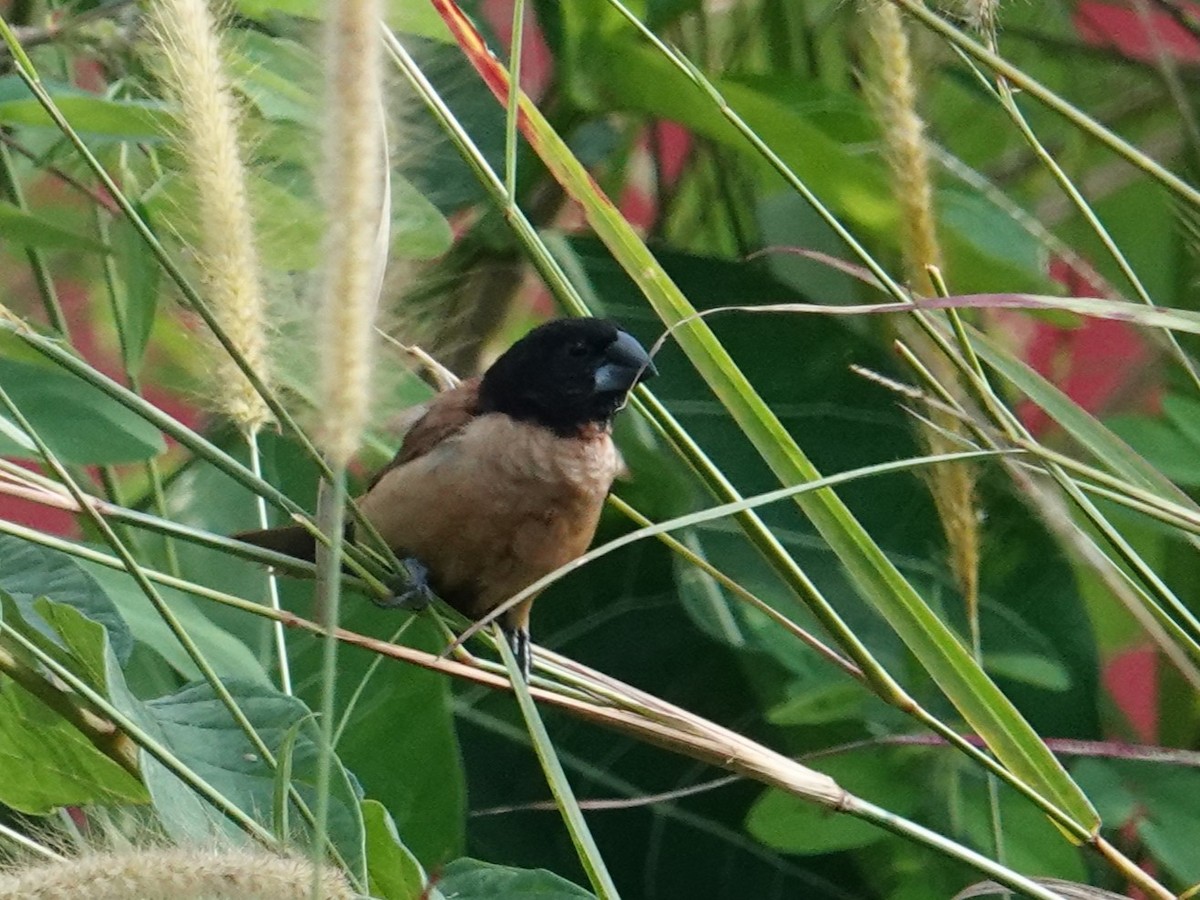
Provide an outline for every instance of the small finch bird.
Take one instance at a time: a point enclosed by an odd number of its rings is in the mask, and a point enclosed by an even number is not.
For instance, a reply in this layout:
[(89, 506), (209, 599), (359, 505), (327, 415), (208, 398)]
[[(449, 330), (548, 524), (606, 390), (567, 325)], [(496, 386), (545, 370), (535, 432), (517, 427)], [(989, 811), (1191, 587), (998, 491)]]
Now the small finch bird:
[[(408, 432), (398, 453), (375, 477), (357, 502), (361, 511), (405, 565), (415, 584), (410, 596), (427, 586), (465, 616), (478, 619), (540, 578), (585, 552), (594, 537), (602, 506), (622, 463), (611, 438), (611, 421), (637, 383), (657, 373), (647, 353), (633, 337), (605, 319), (557, 319), (535, 328), (501, 355), (486, 372), (434, 397)], [(300, 525), (236, 534), (240, 540), (299, 558), (314, 559), (315, 538)], [(505, 613), (499, 620), (527, 679), (531, 668), (528, 622), (532, 597)]]

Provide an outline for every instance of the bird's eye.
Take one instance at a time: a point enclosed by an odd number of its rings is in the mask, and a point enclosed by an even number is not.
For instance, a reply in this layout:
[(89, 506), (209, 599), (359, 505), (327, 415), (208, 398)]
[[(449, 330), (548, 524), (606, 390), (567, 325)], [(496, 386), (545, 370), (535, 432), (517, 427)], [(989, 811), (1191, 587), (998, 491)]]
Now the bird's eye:
[(568, 345), (567, 350), (568, 354), (573, 357), (579, 358), (587, 355), (588, 351), (587, 344), (581, 341), (577, 341)]

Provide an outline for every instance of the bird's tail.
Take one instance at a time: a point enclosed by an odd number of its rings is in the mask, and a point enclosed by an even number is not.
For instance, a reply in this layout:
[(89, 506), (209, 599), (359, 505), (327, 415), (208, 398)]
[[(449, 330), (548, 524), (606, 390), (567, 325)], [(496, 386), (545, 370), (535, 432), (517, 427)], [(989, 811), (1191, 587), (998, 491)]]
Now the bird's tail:
[(299, 525), (289, 525), (270, 529), (246, 531), (232, 535), (236, 539), (269, 550), (307, 561), (315, 561), (315, 538), (311, 532)]

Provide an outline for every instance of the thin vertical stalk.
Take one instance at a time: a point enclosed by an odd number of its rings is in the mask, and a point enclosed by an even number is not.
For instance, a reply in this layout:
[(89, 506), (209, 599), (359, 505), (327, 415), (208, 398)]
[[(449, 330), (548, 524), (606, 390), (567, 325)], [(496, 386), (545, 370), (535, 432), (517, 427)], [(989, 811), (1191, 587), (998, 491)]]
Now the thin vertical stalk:
[(314, 876), (311, 887), (314, 900), (319, 900), (334, 751), (339, 609), (347, 495), (346, 469), (361, 441), (369, 417), (374, 356), (374, 323), (386, 260), (386, 225), (390, 220), (382, 76), (382, 43), (377, 35), (382, 4), (376, 0), (338, 0), (330, 8), (325, 27), (326, 124), (323, 157), (326, 203), (325, 265), (320, 293), (320, 410), (322, 421), (317, 437), (328, 461), (328, 489), (318, 502), (318, 523), (329, 542), (328, 551), (317, 554), (318, 606), (325, 632), (322, 651), (320, 710), (321, 741), (317, 775), (316, 825), (312, 849)]
[(312, 851), (314, 874), (312, 885), (312, 900), (322, 900), (320, 893), (320, 874), (325, 861), (324, 849), (327, 839), (336, 722), (335, 715), (338, 640), (337, 634), (340, 611), (341, 583), (337, 575), (342, 564), (346, 497), (345, 467), (336, 467), (329, 491), (318, 509), (318, 526), (331, 539), (327, 550), (318, 549), (317, 611), (319, 623), (324, 631), (321, 662), (321, 691), (318, 711), (321, 741), (316, 778), (315, 824)]
[[(283, 623), (277, 617), (272, 624), (272, 631), (281, 690), (284, 694), (292, 696), (293, 689)], [(258, 432), (245, 432), (249, 455), (249, 466), (255, 477), (262, 478), (261, 454), (258, 438)], [(269, 607), (276, 612), (280, 612), (281, 608), (277, 575), (273, 569), (268, 569), (266, 575), (266, 584)], [(259, 527), (265, 529), (270, 526), (266, 501), (262, 495), (255, 495), (255, 505)]]
[(557, 806), (561, 813), (579, 858), (600, 900), (618, 900), (619, 894), (586, 822), (530, 691), (522, 676), (519, 665), (508, 643), (496, 628), (496, 643), (501, 655), (534, 748)]
[(515, 0), (513, 7), (511, 47), (509, 64), (510, 70), (514, 73), (506, 107), (505, 152), (505, 184), (509, 205), (516, 205), (517, 158), (519, 148), (518, 117), (519, 98), (521, 93), (520, 82), (522, 67), (523, 36), (524, 26), (525, 0)]

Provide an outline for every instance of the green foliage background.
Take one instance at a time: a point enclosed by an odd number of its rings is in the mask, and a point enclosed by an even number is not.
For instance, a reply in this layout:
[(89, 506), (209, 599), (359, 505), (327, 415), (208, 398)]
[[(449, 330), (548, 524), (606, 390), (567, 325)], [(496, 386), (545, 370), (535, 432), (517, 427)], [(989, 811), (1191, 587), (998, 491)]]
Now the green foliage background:
[[(1197, 383), (1148, 327), (1145, 372), (1121, 372), (1124, 391), (1095, 419), (1020, 363), (1010, 329), (1045, 323), (1080, 328), (1089, 317), (1054, 309), (1050, 256), (1079, 264), (1135, 326), (1150, 316), (1083, 212), (1065, 201), (974, 63), (909, 18), (936, 167), (935, 205), (952, 294), (1041, 295), (1040, 311), (964, 310), (996, 404), (1033, 399), (1053, 421), (1018, 466), (981, 462), (980, 666), (960, 654), (972, 629), (925, 480), (911, 471), (863, 475), (836, 489), (866, 533), (846, 560), (814, 526), (811, 510), (785, 500), (758, 510), (778, 549), (764, 551), (741, 518), (683, 524), (672, 536), (790, 621), (836, 644), (788, 572), (803, 571), (875, 663), (930, 717), (924, 720), (838, 669), (666, 544), (644, 539), (597, 559), (548, 588), (533, 616), (538, 643), (827, 774), (857, 797), (945, 838), (947, 844), (888, 831), (874, 813), (834, 814), (766, 779), (730, 778), (714, 766), (543, 703), (543, 719), (607, 868), (626, 897), (945, 897), (982, 878), (964, 847), (996, 859), (1013, 872), (1123, 890), (1130, 873), (1116, 858), (1151, 862), (1165, 893), (1200, 881), (1196, 687), (1200, 688), (1195, 489), (1200, 483)], [(67, 806), (130, 828), (116, 813), (137, 808), (139, 826), (182, 843), (221, 839), (305, 846), (318, 754), (319, 639), (302, 629), (287, 633), (296, 697), (279, 692), (270, 621), (213, 596), (264, 602), (264, 566), (210, 539), (255, 526), (254, 492), (208, 449), (169, 444), (146, 414), (105, 388), (99, 368), (146, 396), (207, 402), (211, 351), (155, 252), (117, 208), (71, 139), (90, 149), (189, 283), (204, 288), (191, 257), (193, 203), (135, 5), (11, 3), (4, 14), (32, 61), (0, 57), (2, 297), (0, 450), (45, 476), (3, 467), (3, 491), (68, 508), (45, 451), (87, 488), (141, 567), (173, 575), (161, 596), (276, 759), (263, 758), (133, 577), (99, 563), (111, 550), (93, 521), (77, 514), (70, 541), (12, 519), (0, 523), (0, 819), (9, 838), (62, 824)], [(701, 83), (604, 0), (530, 3), (552, 63), (536, 106), (610, 198), (646, 186), (630, 175), (660, 148), (645, 126), (671, 120), (693, 136), (677, 180), (655, 184), (647, 246), (693, 308), (879, 303), (888, 298), (846, 268), (763, 247), (809, 249), (862, 264), (785, 178), (803, 182), (884, 271), (899, 273), (903, 228), (862, 82), (867, 8), (841, 2), (646, 0), (629, 11), (695, 65), (779, 162), (770, 165)], [(432, 5), (392, 0), (387, 19), (481, 155), (465, 162), (397, 69), (392, 87), (392, 271), (385, 295), (390, 327), (466, 375), (540, 316), (551, 303), (524, 275), (558, 266), (594, 313), (615, 317), (649, 347), (671, 319), (652, 291), (662, 280), (610, 249), (627, 224), (561, 184), (568, 156), (534, 128), (516, 147), (506, 143), (507, 118)], [(341, 648), (336, 689), (340, 719), (330, 821), (331, 857), (377, 897), (587, 896), (586, 858), (566, 831), (512, 695), (352, 647)], [(706, 319), (727, 364), (694, 325), (678, 329), (659, 353), (652, 395), (741, 497), (780, 488), (759, 430), (731, 415), (741, 371), (792, 440), (825, 476), (924, 455), (911, 410), (925, 407), (850, 366), (928, 389), (895, 352), (893, 317), (805, 315), (795, 309), (769, 314), (725, 312)], [(234, 0), (225, 23), (229, 62), (252, 151), (251, 193), (277, 321), (278, 387), (288, 408), (313, 427), (311, 285), (321, 258), (319, 2)], [(1159, 158), (1186, 183), (1196, 181), (1195, 70), (1082, 45), (1066, 2), (1004, 6), (998, 50), (1026, 76)], [(1029, 126), (1088, 201), (1186, 351), (1195, 350), (1198, 195), (1114, 157), (1114, 147), (1018, 93)], [(616, 430), (631, 473), (615, 493), (654, 522), (729, 500), (643, 395)], [(1025, 782), (1086, 832), (1096, 826), (1114, 852), (1081, 848), (1029, 801), (923, 726), (968, 734), (962, 698), (989, 705), (984, 672), (1011, 702), (980, 735), (1009, 769), (1002, 743), (1057, 751), (1066, 773), (1033, 752)], [(1142, 746), (1099, 678), (1113, 656), (1139, 646), (1155, 647), (1160, 753)], [(397, 413), (430, 393), (399, 355), (383, 349), (376, 420), (355, 479), (387, 459), (398, 440)], [(376, 609), (357, 582), (343, 607), (345, 629), (438, 654), (447, 642), (440, 618)], [(852, 573), (876, 548), (960, 642), (913, 624), (944, 657), (928, 655), (891, 621), (904, 590), (874, 597)], [(264, 479), (305, 510), (314, 510), (319, 469), (285, 428), (260, 435)], [(516, 163), (516, 203), (534, 227), (524, 242), (477, 169)], [(1094, 468), (1064, 476), (1072, 486), (1107, 487), (1092, 517), (1059, 481), (1013, 477), (1051, 466), (1050, 451)], [(248, 466), (244, 437), (214, 416), (190, 416), (191, 430)], [(1165, 608), (1154, 641), (1120, 600), (1114, 583)], [(1018, 445), (986, 405), (968, 404), (979, 444)], [(137, 745), (127, 752), (80, 727), (78, 708), (96, 709)], [(313, 619), (311, 580), (282, 579), (284, 609)], [(493, 18), (462, 2), (499, 58), (508, 59)], [(597, 545), (635, 527), (615, 509), (605, 513)], [(55, 123), (27, 83), (32, 70), (68, 124)], [(1149, 382), (1166, 393), (1159, 414), (1134, 401)], [(593, 217), (591, 230), (569, 227), (579, 202)], [(965, 686), (957, 696), (941, 678), (948, 668)]]

